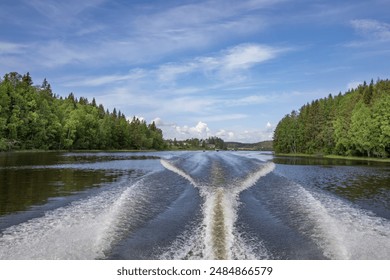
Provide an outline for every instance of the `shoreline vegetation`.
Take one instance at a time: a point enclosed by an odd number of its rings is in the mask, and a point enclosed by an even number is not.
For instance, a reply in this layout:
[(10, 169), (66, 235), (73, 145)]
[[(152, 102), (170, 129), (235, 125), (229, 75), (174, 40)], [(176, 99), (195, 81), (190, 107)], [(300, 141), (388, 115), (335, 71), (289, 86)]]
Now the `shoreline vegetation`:
[(375, 84), (372, 79), (369, 85), (365, 82), (354, 89), (349, 90), (343, 94), (339, 93), (336, 97), (329, 94), (328, 97), (313, 101), (301, 107), (298, 111), (294, 110), (280, 121), (276, 127), (274, 134), (274, 149), (276, 154), (305, 154), (334, 155), (346, 157), (354, 157), (374, 159), (390, 158), (390, 81), (378, 79)]
[(162, 132), (154, 122), (147, 124), (144, 120), (134, 117), (130, 119), (114, 108), (112, 112), (106, 110), (102, 104), (98, 105), (93, 97), (92, 102), (83, 97), (77, 98), (72, 92), (65, 98), (59, 96), (54, 93), (46, 79), (39, 85), (34, 85), (29, 73), (21, 75), (16, 72), (12, 72), (5, 75), (0, 81), (0, 151), (27, 150), (117, 150), (147, 150), (151, 149), (160, 150), (165, 148)]

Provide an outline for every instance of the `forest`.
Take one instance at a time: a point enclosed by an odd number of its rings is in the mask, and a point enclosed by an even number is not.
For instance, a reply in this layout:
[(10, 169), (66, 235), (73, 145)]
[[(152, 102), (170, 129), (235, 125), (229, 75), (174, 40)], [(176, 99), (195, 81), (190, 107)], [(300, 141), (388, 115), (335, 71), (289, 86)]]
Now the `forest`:
[(342, 95), (341, 91), (337, 96), (330, 95), (326, 98), (316, 100), (301, 107), (298, 112), (294, 110), (279, 122), (274, 133), (274, 149), (276, 153), (298, 153), (324, 155), (332, 154), (346, 156), (357, 156), (387, 158), (390, 156), (390, 80), (378, 80), (374, 83), (372, 79), (369, 85), (365, 82), (354, 89), (349, 90)]
[(162, 131), (156, 127), (155, 123), (148, 124), (144, 121), (134, 117), (129, 121), (123, 113), (114, 108), (112, 112), (97, 104), (94, 97), (91, 101), (84, 97), (76, 98), (72, 92), (67, 98), (60, 97), (53, 93), (50, 85), (46, 79), (38, 86), (34, 85), (29, 73), (22, 75), (15, 72), (7, 73), (0, 81), (0, 151), (40, 149), (47, 150), (91, 150), (100, 149), (104, 150), (119, 149), (164, 149), (166, 144), (163, 139)]

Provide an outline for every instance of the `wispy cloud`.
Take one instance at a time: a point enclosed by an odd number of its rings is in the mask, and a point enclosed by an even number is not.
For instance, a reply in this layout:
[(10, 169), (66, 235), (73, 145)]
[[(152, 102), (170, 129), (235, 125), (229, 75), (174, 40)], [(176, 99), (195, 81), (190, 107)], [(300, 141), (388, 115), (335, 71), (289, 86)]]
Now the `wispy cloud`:
[[(154, 63), (164, 57), (184, 55), (188, 51), (199, 51), (222, 45), (234, 37), (244, 37), (267, 28), (267, 18), (257, 14), (259, 10), (274, 6), (280, 1), (224, 1), (220, 0), (208, 1), (200, 1), (192, 4), (166, 5), (150, 5), (144, 4), (132, 5), (132, 9), (128, 9), (127, 4), (119, 3), (112, 3), (102, 0), (93, 0), (79, 1), (73, 0), (60, 2), (53, 0), (44, 1), (34, 0), (29, 1), (23, 0), (23, 7), (16, 12), (22, 16), (14, 21), (18, 27), (35, 35), (35, 40), (29, 42), (29, 57), (30, 63), (37, 67), (57, 67), (87, 65), (102, 66), (118, 65), (131, 67), (149, 63)], [(251, 53), (258, 58), (265, 55), (262, 59), (268, 59), (269, 50), (259, 50), (259, 46), (251, 49), (247, 46), (241, 46), (247, 53), (242, 49), (231, 49), (229, 53), (225, 53), (225, 67), (234, 69), (250, 67), (251, 60), (245, 60)], [(160, 79), (168, 81), (173, 77), (181, 73), (177, 65), (162, 67)], [(208, 58), (203, 58), (203, 62), (197, 60), (197, 66), (209, 66), (212, 61)], [(26, 7), (31, 7), (28, 21), (23, 15), (28, 12)], [(187, 68), (192, 65), (180, 65), (181, 68)], [(101, 17), (101, 12), (108, 16)], [(123, 6), (123, 11), (117, 9)]]
[(226, 77), (231, 78), (232, 75), (244, 70), (246, 70), (266, 61), (271, 60), (281, 53), (287, 50), (264, 45), (245, 43), (223, 50), (219, 53), (212, 56), (197, 57), (189, 61), (181, 63), (172, 63), (161, 66), (158, 70), (158, 76), (161, 81), (172, 81), (180, 77), (180, 76), (195, 72), (199, 72), (207, 75), (211, 75), (212, 79), (219, 78), (225, 79)]
[(374, 39), (384, 41), (389, 41), (390, 39), (390, 24), (389, 24), (385, 22), (381, 22), (376, 20), (368, 19), (357, 19), (350, 22), (353, 28), (360, 34), (371, 39)]
[(9, 42), (1, 42), (0, 40), (0, 55), (9, 54), (17, 54), (22, 52), (25, 51), (26, 47), (26, 46), (22, 44), (18, 44)]
[(260, 45), (256, 44), (243, 44), (227, 50), (226, 55), (222, 59), (223, 68), (230, 70), (234, 70), (247, 69), (257, 64), (271, 59), (275, 57), (278, 51), (277, 49), (267, 46)]
[[(172, 62), (160, 64), (153, 67), (145, 68), (140, 67), (131, 69), (128, 73), (98, 76), (86, 76), (82, 77), (78, 76), (71, 81), (65, 82), (65, 86), (89, 86), (93, 87), (114, 84), (127, 81), (133, 84), (147, 82), (157, 85), (173, 85), (190, 75), (200, 76), (207, 79), (213, 86), (207, 84), (203, 86), (203, 90), (223, 86), (225, 81), (231, 85), (238, 77), (242, 79), (244, 75), (245, 71), (267, 61), (275, 58), (287, 50), (274, 47), (256, 44), (245, 43), (225, 49), (208, 56), (200, 56), (180, 62)], [(51, 59), (45, 62), (48, 66), (55, 65), (72, 61), (80, 63), (89, 54), (69, 49), (62, 51), (64, 55), (60, 57), (50, 56)], [(176, 93), (186, 94), (198, 92), (202, 88), (180, 85), (183, 87), (172, 89), (171, 93)], [(48, 49), (62, 49), (65, 47), (58, 42), (54, 42), (43, 48), (42, 52)]]
[(251, 95), (238, 98), (234, 98), (228, 99), (225, 103), (225, 105), (230, 106), (243, 106), (254, 105), (263, 104), (269, 102), (271, 99), (271, 97), (263, 94), (262, 95), (258, 94), (260, 95)]
[(229, 114), (215, 114), (207, 116), (204, 116), (203, 119), (208, 122), (220, 122), (227, 121), (244, 119), (250, 117), (246, 114), (240, 113), (233, 113)]
[(87, 61), (91, 58), (91, 53), (87, 50), (82, 48), (82, 46), (71, 46), (59, 40), (54, 40), (48, 42), (44, 44), (35, 44), (35, 46), (30, 46), (36, 48), (36, 56), (34, 59), (38, 65), (38, 63), (45, 66), (50, 68), (59, 67), (71, 64), (75, 65), (80, 64)]
[(159, 81), (165, 83), (169, 82), (168, 83), (172, 82), (176, 80), (178, 76), (185, 75), (191, 73), (200, 69), (200, 67), (199, 63), (195, 62), (189, 62), (187, 63), (170, 63), (162, 65), (157, 69), (157, 77)]
[(79, 87), (97, 87), (105, 85), (112, 85), (117, 83), (124, 82), (138, 81), (145, 77), (146, 73), (145, 70), (136, 68), (130, 71), (126, 74), (106, 75), (90, 77), (74, 77), (69, 79), (62, 85), (72, 87), (76, 86)]
[(179, 5), (168, 9), (158, 11), (147, 15), (141, 15), (135, 18), (134, 22), (136, 30), (148, 35), (165, 34), (179, 38), (185, 34), (197, 36), (202, 33), (207, 37), (213, 35), (218, 35), (217, 31), (231, 31), (235, 33), (250, 31), (263, 27), (264, 22), (258, 18), (254, 21), (253, 10), (264, 8), (271, 5), (275, 5), (278, 1), (235, 1), (216, 0), (212, 1), (198, 1), (195, 3)]
[(41, 16), (49, 18), (54, 24), (59, 24), (64, 25), (75, 19), (86, 9), (97, 6), (104, 2), (106, 0), (86, 0), (82, 1), (74, 0), (61, 1), (51, 0), (42, 1), (38, 0), (29, 0), (24, 2), (30, 6), (41, 14)]

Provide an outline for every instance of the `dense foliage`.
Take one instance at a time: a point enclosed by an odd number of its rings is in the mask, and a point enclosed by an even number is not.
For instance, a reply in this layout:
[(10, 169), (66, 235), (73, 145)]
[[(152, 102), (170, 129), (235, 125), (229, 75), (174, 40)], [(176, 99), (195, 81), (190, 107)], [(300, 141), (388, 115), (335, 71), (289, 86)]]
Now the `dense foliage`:
[(81, 96), (78, 100), (71, 92), (67, 98), (58, 97), (53, 93), (50, 85), (45, 79), (41, 86), (34, 86), (29, 73), (23, 75), (13, 72), (4, 76), (0, 83), (0, 150), (37, 149), (53, 150), (70, 149), (163, 149), (164, 143), (161, 130), (153, 123), (149, 124), (134, 117), (131, 121), (126, 120), (125, 115), (115, 109), (111, 113), (101, 105), (97, 105), (95, 99), (90, 102)]
[(330, 95), (326, 98), (314, 101), (310, 104), (305, 105), (298, 111), (293, 111), (282, 119), (278, 124), (274, 133), (274, 150), (279, 153), (335, 154), (349, 156), (390, 157), (390, 80), (378, 80), (375, 84), (372, 80), (368, 86), (366, 82), (356, 88), (334, 97)]

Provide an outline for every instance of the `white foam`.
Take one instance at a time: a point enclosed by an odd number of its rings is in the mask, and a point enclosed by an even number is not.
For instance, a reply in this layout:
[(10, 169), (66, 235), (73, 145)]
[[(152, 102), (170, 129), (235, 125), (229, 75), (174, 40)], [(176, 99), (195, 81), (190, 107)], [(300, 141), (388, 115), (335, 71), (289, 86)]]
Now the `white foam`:
[(244, 190), (249, 188), (256, 184), (256, 183), (260, 178), (265, 176), (269, 173), (273, 171), (275, 168), (275, 164), (271, 162), (268, 162), (260, 167), (258, 170), (252, 173), (248, 174), (247, 178), (240, 182), (238, 184), (234, 189), (235, 193), (237, 194), (243, 191)]
[[(310, 235), (313, 240), (323, 251), (325, 256), (331, 259), (390, 259), (390, 221), (376, 216), (368, 211), (355, 207), (335, 197), (321, 193), (311, 193), (300, 185), (296, 185), (296, 197), (298, 210), (306, 217), (307, 221), (301, 221), (301, 231)], [(304, 228), (309, 224), (312, 228)]]
[(199, 260), (204, 259), (204, 229), (197, 224), (193, 224), (190, 228), (186, 230), (179, 236), (175, 240), (158, 258), (164, 260), (182, 260), (186, 259), (195, 260)]
[[(5, 230), (0, 238), (0, 259), (93, 259), (105, 257), (105, 251), (109, 249), (112, 243), (125, 227), (128, 229), (131, 225), (128, 218), (131, 217), (135, 222), (137, 219), (137, 209), (136, 204), (139, 203), (142, 180), (133, 185), (126, 187), (118, 187), (112, 190), (103, 192), (87, 199), (75, 202), (68, 206), (56, 209), (45, 214), (45, 216), (33, 219), (21, 224), (13, 226)], [(123, 224), (123, 215), (126, 215), (126, 224)]]
[[(204, 200), (203, 207), (203, 217), (202, 226), (200, 227), (201, 231), (196, 234), (199, 242), (203, 243), (202, 249), (202, 253), (193, 254), (194, 248), (188, 245), (181, 248), (186, 248), (180, 256), (186, 256), (188, 251), (192, 251), (192, 257), (199, 256), (203, 259), (243, 259), (247, 258), (252, 259), (261, 258), (265, 258), (270, 255), (262, 244), (256, 247), (261, 247), (261, 256), (256, 256), (235, 228), (235, 223), (237, 218), (238, 198), (240, 192), (251, 187), (262, 177), (273, 171), (276, 166), (272, 163), (267, 163), (259, 166), (258, 170), (250, 173), (246, 178), (232, 182), (223, 182), (224, 186), (203, 185), (197, 184), (191, 176), (171, 163), (165, 160), (161, 160), (161, 163), (164, 167), (188, 180), (192, 185), (200, 190), (200, 194)], [(219, 168), (215, 167), (212, 171), (216, 181), (221, 176)], [(216, 229), (217, 226), (222, 228)]]
[(181, 176), (186, 179), (195, 187), (197, 187), (197, 185), (194, 180), (191, 176), (187, 174), (183, 171), (172, 164), (168, 161), (164, 159), (161, 159), (160, 161), (163, 166), (167, 169)]

